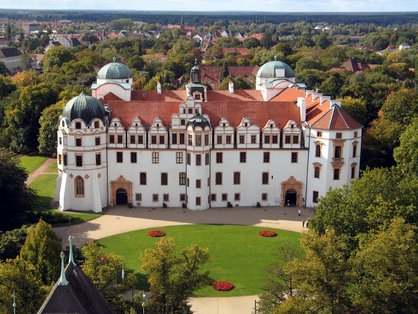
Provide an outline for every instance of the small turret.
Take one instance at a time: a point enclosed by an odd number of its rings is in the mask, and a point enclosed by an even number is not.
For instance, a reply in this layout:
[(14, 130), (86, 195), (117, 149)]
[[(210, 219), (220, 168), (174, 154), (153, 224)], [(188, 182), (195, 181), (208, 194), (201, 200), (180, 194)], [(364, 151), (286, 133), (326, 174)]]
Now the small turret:
[(198, 64), (197, 59), (195, 59), (195, 64), (191, 69), (190, 77), (191, 83), (198, 84), (202, 83), (201, 82), (201, 70)]

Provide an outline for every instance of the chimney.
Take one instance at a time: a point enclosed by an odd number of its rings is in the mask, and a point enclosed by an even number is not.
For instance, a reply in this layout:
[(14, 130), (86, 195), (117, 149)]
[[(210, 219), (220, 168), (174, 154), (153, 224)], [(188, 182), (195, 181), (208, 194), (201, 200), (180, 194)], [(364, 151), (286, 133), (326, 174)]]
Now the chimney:
[(231, 81), (230, 80), (228, 87), (230, 94), (234, 94), (234, 83)]
[(299, 107), (300, 113), (300, 118), (302, 122), (306, 121), (306, 99), (302, 97), (298, 97), (297, 100), (297, 106)]
[(162, 89), (161, 84), (158, 80), (157, 85), (157, 94), (162, 94)]

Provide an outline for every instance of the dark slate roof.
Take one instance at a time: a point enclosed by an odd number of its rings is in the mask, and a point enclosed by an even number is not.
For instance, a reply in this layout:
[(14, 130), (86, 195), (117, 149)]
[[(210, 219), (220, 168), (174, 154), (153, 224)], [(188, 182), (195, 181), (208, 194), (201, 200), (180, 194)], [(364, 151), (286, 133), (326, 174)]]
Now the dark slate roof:
[(91, 281), (85, 274), (80, 267), (71, 263), (66, 268), (65, 274), (68, 281), (68, 285), (60, 285), (58, 281), (54, 286), (41, 308), (39, 309), (38, 314), (104, 314), (114, 314), (114, 312), (110, 306)]
[(203, 129), (207, 126), (211, 127), (210, 126), (210, 124), (208, 120), (203, 116), (199, 114), (196, 114), (196, 115), (189, 119), (187, 125), (188, 126), (190, 126), (191, 125), (194, 130), (197, 126), (199, 126)]
[(13, 57), (21, 55), (20, 51), (15, 48), (9, 47), (11, 48), (0, 48), (0, 58), (4, 58)]

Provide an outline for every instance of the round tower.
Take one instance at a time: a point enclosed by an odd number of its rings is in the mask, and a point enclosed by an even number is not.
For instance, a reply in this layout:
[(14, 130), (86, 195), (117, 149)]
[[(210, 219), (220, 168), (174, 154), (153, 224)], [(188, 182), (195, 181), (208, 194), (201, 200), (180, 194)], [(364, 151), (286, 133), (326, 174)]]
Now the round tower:
[(187, 124), (187, 177), (187, 203), (189, 209), (197, 210), (201, 210), (209, 208), (210, 182), (210, 167), (211, 127), (209, 120), (205, 117), (198, 113), (190, 119)]
[(107, 116), (104, 108), (96, 98), (89, 96), (83, 92), (78, 96), (73, 98), (67, 103), (59, 120), (57, 158), (58, 167), (57, 190), (57, 195), (60, 210), (70, 210), (68, 209), (87, 211), (101, 212), (103, 207), (107, 206), (107, 196), (106, 192), (107, 178), (106, 138)]

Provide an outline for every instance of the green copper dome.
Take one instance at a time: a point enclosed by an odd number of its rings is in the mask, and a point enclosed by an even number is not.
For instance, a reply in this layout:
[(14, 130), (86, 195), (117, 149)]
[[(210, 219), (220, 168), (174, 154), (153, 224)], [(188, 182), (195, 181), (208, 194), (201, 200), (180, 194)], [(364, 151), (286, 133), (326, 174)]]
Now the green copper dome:
[(100, 79), (127, 79), (132, 77), (132, 74), (128, 67), (122, 63), (118, 62), (114, 59), (113, 62), (106, 65), (101, 68), (98, 73), (97, 78)]
[(294, 77), (294, 74), (292, 68), (287, 64), (283, 62), (274, 60), (276, 61), (272, 61), (268, 62), (261, 66), (257, 73), (257, 77), (268, 78), (277, 78), (276, 70), (279, 69), (284, 69), (285, 71), (285, 76), (283, 77)]
[(99, 101), (95, 98), (87, 95), (84, 92), (79, 95), (73, 98), (65, 105), (62, 116), (68, 119), (71, 121), (78, 118), (82, 119), (88, 126), (93, 119), (98, 118), (103, 121), (105, 116), (105, 111), (103, 107)]
[(211, 127), (210, 126), (210, 122), (203, 116), (198, 113), (199, 114), (197, 114), (188, 120), (187, 126), (192, 126), (193, 130), (194, 129), (198, 126), (199, 126), (203, 129), (207, 126)]

